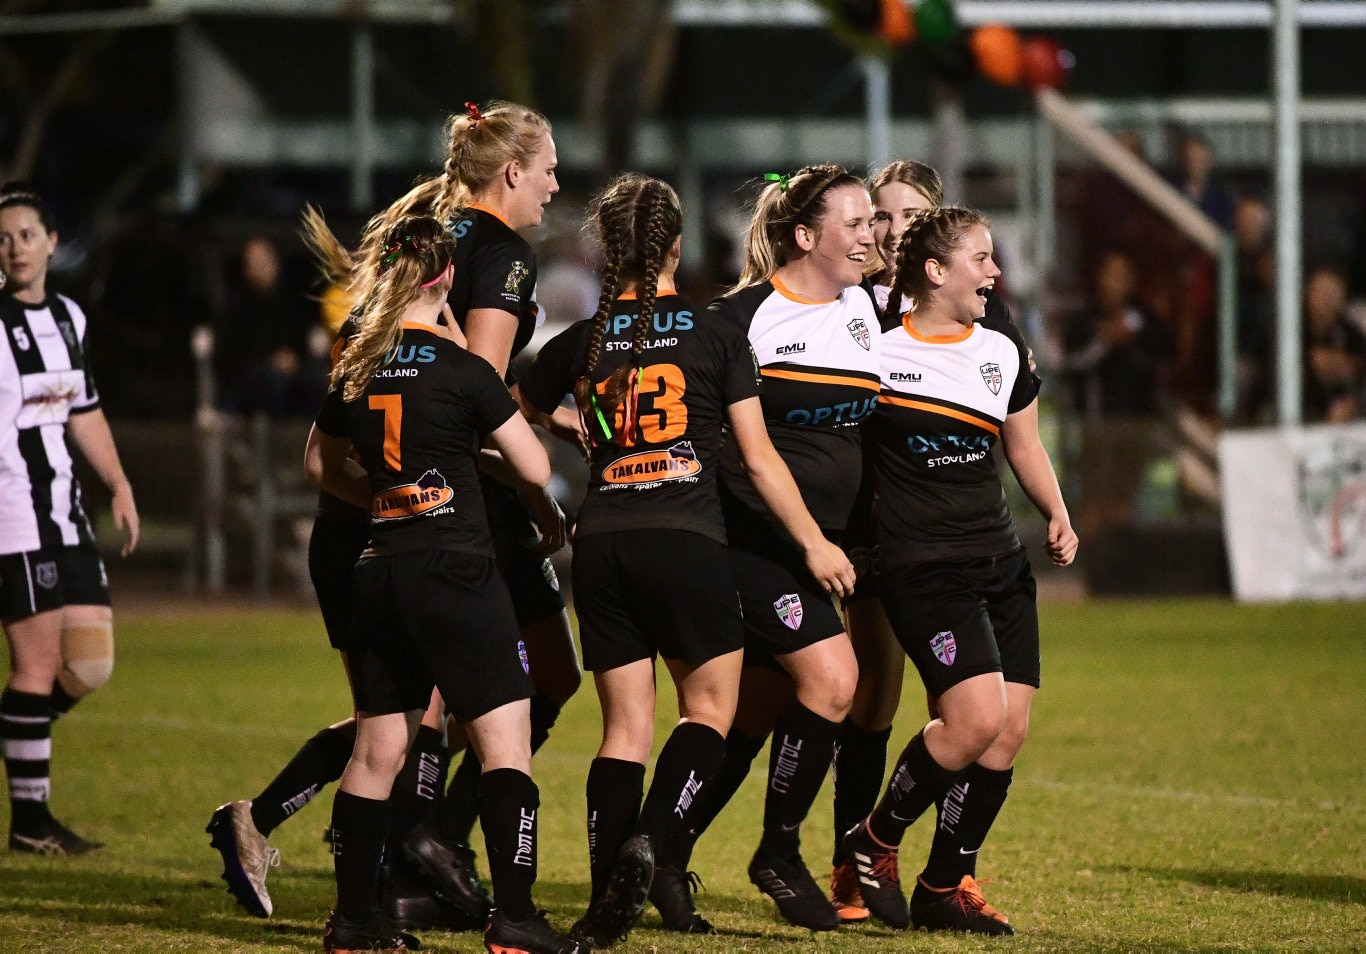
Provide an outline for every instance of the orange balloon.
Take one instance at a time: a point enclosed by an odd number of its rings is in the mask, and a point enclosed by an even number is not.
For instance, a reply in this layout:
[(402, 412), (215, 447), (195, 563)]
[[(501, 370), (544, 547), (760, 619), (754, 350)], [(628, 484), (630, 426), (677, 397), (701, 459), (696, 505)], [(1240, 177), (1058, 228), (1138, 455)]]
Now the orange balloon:
[(916, 36), (914, 21), (903, 0), (881, 0), (878, 32), (882, 39), (892, 46), (902, 46), (910, 43)]
[(1021, 81), (1023, 66), (1023, 44), (1015, 30), (1005, 24), (986, 24), (974, 31), (970, 39), (970, 45), (978, 70), (989, 79), (1003, 86), (1013, 86)]

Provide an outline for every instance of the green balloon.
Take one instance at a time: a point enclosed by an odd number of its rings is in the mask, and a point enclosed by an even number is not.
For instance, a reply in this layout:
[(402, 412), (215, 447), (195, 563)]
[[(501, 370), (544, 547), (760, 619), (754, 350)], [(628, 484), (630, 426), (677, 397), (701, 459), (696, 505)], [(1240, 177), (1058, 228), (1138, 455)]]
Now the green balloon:
[(957, 25), (952, 7), (948, 0), (923, 0), (915, 9), (915, 24), (918, 38), (931, 47), (943, 45), (952, 39), (957, 34)]

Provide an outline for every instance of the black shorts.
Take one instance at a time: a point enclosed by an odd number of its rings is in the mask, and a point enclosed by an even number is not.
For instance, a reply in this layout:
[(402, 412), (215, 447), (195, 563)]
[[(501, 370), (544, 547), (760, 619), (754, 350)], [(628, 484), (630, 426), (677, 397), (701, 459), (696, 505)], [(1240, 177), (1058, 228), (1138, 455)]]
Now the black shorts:
[(427, 708), (433, 684), (440, 689), (447, 706), (459, 721), (468, 722), (504, 704), (531, 697), (533, 691), (525, 648), (520, 639), (510, 599), (492, 558), (454, 551), (425, 550), (388, 556), (367, 557), (356, 564), (352, 613), (353, 646), (350, 669), (357, 708), (373, 715)]
[(343, 516), (318, 515), (315, 519), (309, 542), (308, 567), (330, 644), (335, 649), (349, 651), (356, 647), (352, 644), (351, 615), (352, 587), (356, 562), (368, 543), (369, 533), (368, 517), (363, 513)]
[(843, 599), (844, 606), (862, 600), (877, 599), (881, 593), (881, 576), (882, 572), (880, 549), (876, 543), (862, 543), (856, 546), (851, 546), (846, 543), (844, 549), (857, 574), (853, 593)]
[(917, 668), (927, 691), (935, 697), (968, 678), (991, 672), (1003, 672), (1004, 681), (1040, 686), (1040, 643), (1035, 580), (1024, 549), (1009, 554), (958, 562), (942, 562), (899, 568), (881, 575), (882, 601), (896, 637)]
[(7, 621), (24, 619), (43, 612), (59, 609), (69, 605), (111, 605), (107, 577), (103, 563), (93, 543), (73, 546), (49, 548), (0, 556), (0, 619)]
[(527, 626), (558, 615), (566, 608), (554, 568), (549, 558), (535, 550), (539, 535), (527, 509), (515, 491), (485, 476), (481, 482), (498, 568), (511, 594), (519, 627)]
[(601, 672), (658, 655), (695, 666), (745, 646), (739, 601), (724, 546), (700, 534), (677, 529), (652, 529), (593, 534), (576, 540), (573, 567), (574, 590), (585, 669)]
[(801, 554), (795, 546), (750, 510), (738, 514), (730, 507), (727, 514), (728, 551), (743, 611), (746, 635), (746, 664), (764, 664), (765, 657), (787, 654), (841, 634), (846, 630), (830, 596), (810, 573)]

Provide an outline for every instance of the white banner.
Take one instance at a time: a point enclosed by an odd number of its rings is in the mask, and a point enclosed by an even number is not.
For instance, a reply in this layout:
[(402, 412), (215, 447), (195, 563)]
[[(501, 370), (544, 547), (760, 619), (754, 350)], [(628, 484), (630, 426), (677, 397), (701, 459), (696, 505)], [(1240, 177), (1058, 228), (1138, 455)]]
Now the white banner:
[(1306, 598), (1331, 599), (1366, 599), (1366, 423), (1295, 428), (1273, 428), (1223, 433), (1219, 442), (1225, 538), (1229, 555), (1234, 593), (1239, 600), (1278, 601)]

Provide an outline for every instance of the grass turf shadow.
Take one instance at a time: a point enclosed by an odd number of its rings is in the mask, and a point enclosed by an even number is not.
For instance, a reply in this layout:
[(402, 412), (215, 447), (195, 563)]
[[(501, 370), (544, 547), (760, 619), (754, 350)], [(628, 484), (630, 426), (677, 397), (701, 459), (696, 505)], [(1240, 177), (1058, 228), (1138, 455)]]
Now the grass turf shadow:
[(1333, 901), (1359, 905), (1366, 904), (1366, 879), (1343, 875), (1308, 875), (1273, 871), (1173, 868), (1137, 868), (1125, 866), (1117, 866), (1107, 870), (1125, 874), (1140, 874), (1162, 879), (1182, 881), (1207, 887), (1279, 896)]

